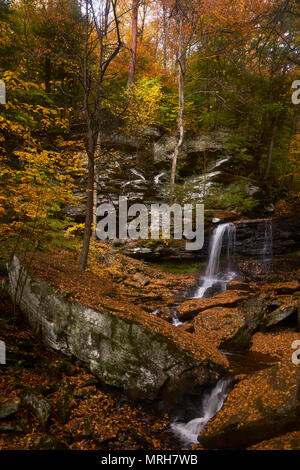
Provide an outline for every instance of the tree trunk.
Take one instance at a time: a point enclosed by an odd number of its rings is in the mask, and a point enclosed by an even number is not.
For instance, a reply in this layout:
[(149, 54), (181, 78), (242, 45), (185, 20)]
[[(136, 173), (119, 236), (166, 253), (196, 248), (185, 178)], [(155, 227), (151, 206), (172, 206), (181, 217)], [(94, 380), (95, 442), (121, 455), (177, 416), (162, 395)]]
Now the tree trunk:
[(84, 232), (83, 243), (80, 260), (80, 269), (85, 270), (87, 263), (88, 256), (91, 236), (91, 232), (93, 219), (93, 211), (94, 189), (94, 177), (95, 173), (94, 162), (95, 148), (94, 137), (91, 131), (89, 131), (88, 144), (88, 171), (87, 194), (86, 210), (85, 221), (85, 225)]
[(175, 148), (172, 159), (171, 182), (171, 192), (173, 189), (175, 184), (176, 178), (176, 173), (178, 157), (181, 146), (182, 147), (184, 136), (184, 127), (183, 120), (185, 105), (185, 98), (184, 94), (185, 90), (185, 82), (186, 60), (186, 51), (182, 49), (182, 21), (180, 18), (180, 28), (179, 43), (178, 66), (178, 79), (179, 101), (178, 128), (179, 132), (179, 139)]
[(50, 57), (48, 55), (45, 57), (44, 76), (45, 74), (44, 79), (45, 89), (46, 93), (50, 93), (51, 89), (51, 76), (52, 66)]
[(131, 51), (129, 67), (128, 80), (127, 86), (129, 87), (133, 84), (134, 80), (135, 70), (136, 66), (137, 46), (138, 24), (138, 8), (139, 0), (132, 0), (132, 34)]
[(165, 72), (167, 69), (167, 9), (165, 3), (163, 3), (163, 65)]
[(272, 162), (273, 154), (274, 143), (276, 130), (276, 123), (273, 125), (271, 138), (269, 146), (268, 155), (267, 164), (264, 177), (264, 180), (267, 180), (269, 177)]
[[(96, 234), (97, 216), (96, 214), (98, 205), (98, 192), (99, 176), (97, 170), (97, 166), (96, 164), (94, 165), (95, 171), (94, 178), (93, 199), (93, 221), (92, 238), (94, 242), (97, 238)], [(95, 153), (96, 160), (98, 160), (100, 156), (101, 152), (101, 134), (99, 131), (97, 142), (97, 147)]]

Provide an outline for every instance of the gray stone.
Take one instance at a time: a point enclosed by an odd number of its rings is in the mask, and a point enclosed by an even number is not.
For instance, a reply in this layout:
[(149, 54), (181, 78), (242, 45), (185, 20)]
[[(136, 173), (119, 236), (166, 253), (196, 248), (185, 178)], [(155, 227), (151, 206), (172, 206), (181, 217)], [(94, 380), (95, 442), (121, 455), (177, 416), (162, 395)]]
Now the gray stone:
[[(206, 134), (201, 134), (185, 139), (180, 154), (181, 157), (187, 154), (193, 154), (202, 153), (206, 151), (213, 151), (224, 150), (226, 144), (228, 140), (229, 136), (228, 132), (221, 130)], [(160, 161), (166, 159), (170, 159), (178, 140), (177, 134), (170, 136), (164, 136), (154, 144), (154, 157), (155, 161)]]
[(6, 403), (0, 404), (0, 419), (4, 419), (8, 418), (17, 413), (20, 406), (20, 401), (17, 397), (16, 399), (7, 401), (5, 402)]
[(26, 406), (31, 409), (41, 423), (43, 427), (46, 427), (49, 421), (51, 415), (52, 409), (51, 404), (48, 399), (42, 398), (31, 392), (24, 392), (22, 396), (22, 403)]

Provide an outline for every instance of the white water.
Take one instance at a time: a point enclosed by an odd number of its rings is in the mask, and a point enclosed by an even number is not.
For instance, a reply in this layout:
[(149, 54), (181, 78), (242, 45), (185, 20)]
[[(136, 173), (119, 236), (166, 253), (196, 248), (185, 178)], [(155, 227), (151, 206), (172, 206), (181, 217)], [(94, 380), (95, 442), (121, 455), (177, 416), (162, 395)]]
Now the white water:
[[(220, 285), (222, 291), (226, 289), (227, 284), (236, 277), (236, 273), (232, 271), (231, 262), (232, 253), (234, 249), (236, 234), (236, 226), (232, 223), (225, 223), (217, 226), (214, 230), (211, 237), (209, 249), (209, 258), (206, 270), (205, 275), (202, 279), (202, 285), (197, 290), (193, 298), (202, 298), (208, 289), (212, 287), (216, 284)], [(220, 271), (220, 258), (225, 238), (227, 241), (227, 269), (223, 271)]]
[(164, 172), (160, 173), (161, 174), (155, 176), (154, 178), (154, 182), (156, 185), (160, 184), (160, 178), (165, 175), (165, 172)]
[(265, 221), (265, 228), (264, 243), (263, 248), (261, 252), (263, 258), (267, 260), (268, 260), (272, 259), (273, 255), (273, 228), (272, 219), (270, 219)]
[(273, 261), (273, 226), (272, 219), (270, 219), (265, 221), (265, 226), (264, 241), (263, 246), (260, 253), (261, 256), (262, 266), (263, 271), (266, 275), (270, 271)]
[(198, 443), (198, 437), (200, 433), (209, 420), (215, 416), (221, 409), (227, 396), (230, 383), (230, 381), (221, 379), (216, 385), (210, 393), (205, 393), (202, 404), (203, 411), (202, 416), (192, 420), (187, 423), (177, 422), (172, 423), (171, 428), (175, 435), (187, 446)]
[(176, 310), (174, 308), (171, 312), (172, 316), (172, 324), (177, 327), (184, 324), (180, 321)]

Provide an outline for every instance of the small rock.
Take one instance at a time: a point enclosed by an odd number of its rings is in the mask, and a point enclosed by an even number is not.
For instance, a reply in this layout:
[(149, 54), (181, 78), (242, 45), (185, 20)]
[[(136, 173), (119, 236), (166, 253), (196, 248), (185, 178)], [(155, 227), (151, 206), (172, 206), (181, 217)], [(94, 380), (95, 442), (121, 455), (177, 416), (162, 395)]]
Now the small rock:
[(15, 398), (17, 399), (9, 400), (2, 404), (0, 404), (0, 419), (4, 419), (8, 418), (13, 415), (16, 414), (19, 409), (20, 405), (20, 400), (19, 398)]
[(22, 396), (22, 401), (24, 405), (31, 409), (41, 423), (43, 427), (46, 427), (49, 421), (51, 414), (52, 409), (51, 404), (48, 399), (38, 397), (38, 396), (31, 392), (25, 392)]
[(150, 279), (146, 276), (140, 273), (138, 273), (134, 275), (133, 278), (138, 284), (144, 287), (150, 284)]
[(4, 424), (0, 424), (0, 433), (26, 433), (25, 428), (19, 425), (11, 423), (2, 423)]
[(275, 211), (275, 207), (273, 203), (266, 205), (264, 208), (266, 212), (271, 213)]
[(282, 305), (275, 310), (270, 314), (267, 317), (265, 321), (263, 326), (267, 328), (275, 325), (279, 323), (287, 318), (296, 312), (298, 307), (298, 303), (299, 302), (296, 301), (288, 303)]

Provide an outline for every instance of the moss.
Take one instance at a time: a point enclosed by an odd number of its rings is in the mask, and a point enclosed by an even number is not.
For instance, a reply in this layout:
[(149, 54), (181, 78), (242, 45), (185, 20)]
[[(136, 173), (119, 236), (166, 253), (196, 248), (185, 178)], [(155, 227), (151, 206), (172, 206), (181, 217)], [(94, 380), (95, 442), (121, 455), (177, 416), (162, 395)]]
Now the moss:
[(164, 272), (175, 274), (187, 274), (196, 272), (200, 269), (206, 265), (206, 261), (202, 262), (197, 261), (193, 262), (187, 262), (173, 261), (175, 262), (155, 263), (151, 263), (151, 267), (152, 266)]

